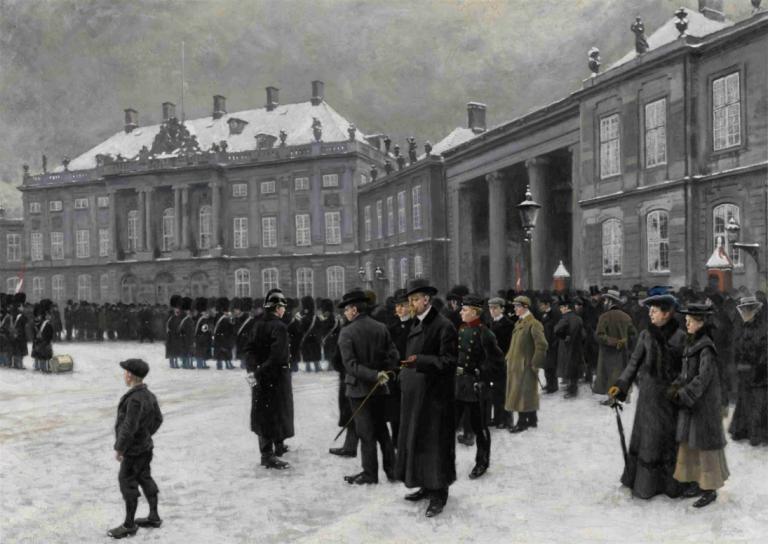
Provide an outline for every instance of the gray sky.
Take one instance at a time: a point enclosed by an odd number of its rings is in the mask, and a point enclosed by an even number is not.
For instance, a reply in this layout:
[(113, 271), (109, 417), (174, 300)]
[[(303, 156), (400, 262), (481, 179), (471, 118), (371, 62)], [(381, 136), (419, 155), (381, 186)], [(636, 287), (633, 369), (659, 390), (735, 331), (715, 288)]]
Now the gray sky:
[[(211, 0), (207, 1), (110, 0), (0, 0), (0, 128), (0, 198), (13, 208), (21, 199), (11, 186), (20, 183), (22, 163), (30, 163), (33, 174), (41, 170), (41, 154), (47, 154), (49, 167), (59, 164), (63, 156), (77, 156), (123, 127), (123, 108), (137, 108), (141, 125), (160, 122), (162, 101), (180, 102), (181, 42), (186, 43), (185, 106), (187, 118), (210, 115), (213, 94), (225, 94), (229, 112), (263, 106), (266, 86), (279, 86), (281, 103), (309, 100), (311, 79), (324, 79), (326, 101), (365, 132), (387, 132), (398, 143), (411, 135), (434, 142), (466, 121), (465, 102), (473, 100), (488, 104), (488, 125), (496, 125), (574, 91), (588, 75), (586, 52), (593, 44), (601, 50), (604, 66), (618, 59), (635, 45), (629, 27), (637, 14), (643, 17), (649, 35), (681, 5), (697, 10), (698, 0)], [(749, 0), (726, 0), (726, 15), (740, 21), (752, 11)]]

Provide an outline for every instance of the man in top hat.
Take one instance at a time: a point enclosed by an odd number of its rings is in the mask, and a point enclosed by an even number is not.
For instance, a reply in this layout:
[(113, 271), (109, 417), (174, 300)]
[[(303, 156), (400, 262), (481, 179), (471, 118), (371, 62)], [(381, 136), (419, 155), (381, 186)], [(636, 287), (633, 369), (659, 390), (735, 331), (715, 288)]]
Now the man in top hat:
[(387, 385), (399, 360), (399, 355), (385, 325), (371, 318), (368, 313), (369, 298), (362, 290), (353, 290), (343, 296), (337, 308), (342, 309), (349, 324), (340, 330), (338, 345), (346, 375), (346, 395), (355, 416), (355, 427), (361, 443), (362, 472), (344, 478), (349, 484), (378, 484), (377, 443), (381, 445), (383, 467), (388, 479), (394, 480), (394, 449), (386, 422), (386, 398), (389, 392)]
[[(119, 363), (125, 372), (123, 378), (125, 383), (130, 389), (121, 399), (118, 406), (115, 428), (116, 440), (114, 446), (116, 460), (121, 463), (118, 479), (122, 496), (125, 502), (126, 515), (123, 524), (108, 531), (108, 535), (117, 539), (134, 535), (140, 527), (160, 527), (162, 521), (158, 513), (158, 488), (151, 474), (151, 463), (153, 456), (153, 442), (152, 437), (164, 421), (156, 398), (143, 381), (149, 371), (149, 365), (141, 359), (129, 359)], [(150, 510), (148, 517), (135, 519), (135, 514), (138, 506), (139, 486), (148, 502)]]
[[(488, 300), (488, 306), (491, 319), (489, 327), (496, 337), (497, 343), (502, 353), (506, 354), (509, 349), (514, 324), (505, 313), (506, 305), (506, 299), (499, 297), (495, 297)], [(508, 428), (510, 424), (511, 414), (505, 410), (507, 376), (506, 371), (506, 364), (500, 364), (496, 369), (496, 374), (492, 380), (493, 425), (499, 429)]]
[(568, 384), (565, 398), (577, 397), (579, 374), (584, 361), (583, 348), (585, 337), (582, 318), (575, 312), (575, 297), (561, 297), (559, 303), (561, 318), (554, 328), (554, 333), (558, 340), (558, 367), (563, 369), (564, 376)]
[[(603, 294), (604, 304), (606, 311), (599, 318), (596, 331), (596, 336), (599, 346), (598, 362), (595, 382), (593, 386), (593, 393), (601, 395), (607, 395), (609, 387), (613, 385), (627, 365), (628, 359), (638, 333), (636, 328), (630, 316), (621, 309), (625, 301), (618, 291), (610, 289)], [(610, 404), (611, 400), (607, 398), (601, 402), (606, 405)]]
[(20, 369), (24, 369), (23, 358), (28, 355), (27, 334), (27, 318), (24, 314), (24, 305), (26, 301), (26, 297), (25, 293), (21, 292), (13, 295), (13, 303), (11, 307), (10, 341), (9, 352), (12, 368)]
[(449, 319), (457, 329), (462, 323), (460, 313), (462, 297), (469, 294), (469, 290), (466, 286), (460, 285), (456, 285), (447, 293), (446, 298), (447, 304), (443, 311), (443, 315)]
[(290, 379), (290, 349), (286, 324), (282, 321), (287, 305), (286, 296), (278, 289), (273, 289), (266, 295), (264, 303), (265, 313), (262, 319), (255, 324), (243, 352), (246, 359), (246, 367), (252, 392), (251, 407), (251, 430), (259, 436), (259, 445), (261, 457), (261, 465), (268, 469), (287, 469), (291, 465), (279, 459), (276, 450), (286, 438), (293, 436), (292, 412), (287, 414), (286, 398), (290, 395), (283, 389), (285, 373)]
[(229, 309), (229, 300), (224, 297), (219, 297), (216, 303), (217, 316), (212, 333), (213, 339), (213, 351), (216, 362), (217, 370), (225, 369), (236, 369), (232, 363), (232, 348), (234, 341), (234, 330)]
[(418, 487), (417, 491), (406, 496), (406, 500), (417, 501), (429, 499), (429, 505), (426, 511), (427, 518), (438, 515), (446, 504), (449, 486), (455, 481), (455, 441), (454, 437), (455, 407), (454, 399), (457, 350), (457, 335), (455, 327), (432, 306), (432, 298), (438, 291), (425, 279), (415, 279), (410, 282), (407, 295), (415, 317), (407, 340), (406, 357), (401, 363), (400, 381), (401, 391), (401, 416), (397, 452), (396, 477), (409, 488)]
[(519, 433), (531, 427), (537, 427), (537, 412), (539, 408), (539, 383), (538, 372), (546, 360), (548, 345), (542, 324), (530, 312), (531, 300), (526, 296), (518, 296), (513, 299), (513, 307), (517, 318), (513, 331), (509, 349), (506, 355), (507, 373), (507, 387), (506, 410), (518, 412), (518, 422), (508, 430), (512, 433)]
[(179, 367), (179, 360), (181, 356), (179, 342), (180, 339), (178, 333), (179, 326), (183, 317), (181, 309), (182, 296), (175, 294), (170, 297), (169, 305), (170, 303), (171, 311), (166, 321), (166, 339), (165, 343), (166, 351), (166, 357), (169, 361), (170, 368), (174, 369)]
[(458, 355), (456, 371), (456, 387), (455, 391), (457, 419), (461, 419), (463, 412), (468, 414), (472, 431), (476, 437), (477, 449), (474, 467), (469, 476), (472, 480), (483, 475), (488, 470), (490, 459), (491, 436), (489, 432), (486, 406), (490, 399), (490, 383), (498, 372), (496, 368), (503, 365), (504, 354), (499, 348), (496, 338), (492, 331), (482, 323), (483, 301), (478, 295), (468, 294), (462, 298), (460, 314), (463, 322), (458, 331)]
[(207, 361), (211, 356), (212, 350), (211, 317), (207, 314), (208, 304), (208, 300), (203, 297), (198, 297), (195, 301), (195, 308), (198, 314), (195, 326), (195, 358), (198, 369), (208, 369)]

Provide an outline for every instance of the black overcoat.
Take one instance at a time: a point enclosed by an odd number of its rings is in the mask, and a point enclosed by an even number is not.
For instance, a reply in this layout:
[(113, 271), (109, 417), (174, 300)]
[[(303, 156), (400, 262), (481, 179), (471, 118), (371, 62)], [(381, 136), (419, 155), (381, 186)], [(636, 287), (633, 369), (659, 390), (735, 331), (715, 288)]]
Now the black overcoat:
[(23, 357), (28, 355), (27, 334), (26, 330), (27, 326), (27, 317), (20, 310), (16, 315), (11, 318), (10, 344), (9, 355), (17, 357)]
[(222, 314), (217, 317), (213, 331), (213, 359), (220, 360), (232, 360), (232, 350), (234, 343), (234, 327), (231, 318), (228, 314)]
[(53, 357), (52, 344), (54, 333), (53, 327), (50, 321), (45, 319), (36, 326), (36, 329), (32, 344), (32, 357), (36, 359), (48, 360)]
[(141, 383), (132, 387), (121, 399), (118, 406), (115, 428), (116, 439), (114, 449), (126, 455), (138, 455), (152, 449), (153, 445), (152, 437), (163, 422), (163, 417), (156, 398), (149, 390), (145, 384)]
[(571, 379), (578, 376), (579, 370), (582, 366), (584, 361), (584, 350), (585, 332), (582, 319), (575, 312), (571, 311), (562, 315), (560, 321), (555, 325), (554, 332), (558, 339), (557, 360), (558, 369), (563, 369), (563, 377)]
[[(345, 371), (346, 396), (352, 398), (366, 397), (376, 382), (379, 371), (395, 370), (399, 361), (399, 354), (385, 325), (375, 320), (368, 315), (364, 314), (357, 317), (340, 331), (338, 345)], [(378, 386), (373, 395), (383, 395), (389, 392), (388, 386)]]

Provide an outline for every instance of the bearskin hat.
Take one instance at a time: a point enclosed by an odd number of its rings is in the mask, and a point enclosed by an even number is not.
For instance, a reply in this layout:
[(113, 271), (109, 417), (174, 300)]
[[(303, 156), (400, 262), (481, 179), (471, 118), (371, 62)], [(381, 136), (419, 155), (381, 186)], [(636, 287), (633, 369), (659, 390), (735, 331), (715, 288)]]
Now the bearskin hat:
[(181, 301), (180, 308), (183, 311), (190, 311), (192, 308), (193, 300), (189, 297), (183, 297)]
[(219, 297), (216, 301), (216, 308), (217, 312), (222, 312), (220, 313), (227, 312), (229, 309), (229, 300), (225, 297)]
[(19, 292), (14, 295), (14, 302), (15, 304), (20, 306), (25, 304), (26, 302), (26, 294), (23, 292)]
[(248, 298), (242, 298), (240, 301), (240, 307), (241, 311), (246, 312), (247, 312), (251, 311), (253, 307), (252, 303), (252, 299)]
[(196, 311), (201, 313), (206, 311), (208, 307), (208, 300), (203, 297), (199, 297), (195, 299), (195, 309)]
[(182, 301), (182, 297), (179, 294), (175, 294), (170, 297), (170, 300), (169, 304), (171, 308), (179, 308)]
[(302, 310), (307, 313), (313, 313), (315, 310), (315, 302), (313, 296), (303, 296), (300, 300)]
[(231, 300), (231, 309), (234, 310), (242, 310), (242, 300), (238, 297), (236, 297)]

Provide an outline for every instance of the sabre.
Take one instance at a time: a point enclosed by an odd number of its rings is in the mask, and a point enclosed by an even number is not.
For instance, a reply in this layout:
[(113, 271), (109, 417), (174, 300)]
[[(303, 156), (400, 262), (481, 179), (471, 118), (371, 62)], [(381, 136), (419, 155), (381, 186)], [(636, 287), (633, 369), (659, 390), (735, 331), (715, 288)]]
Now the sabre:
[[(334, 443), (340, 436), (343, 432), (350, 424), (374, 392), (380, 385), (379, 381), (377, 381), (370, 390), (364, 399), (346, 423), (340, 430), (333, 440)], [(394, 372), (390, 371), (387, 371), (387, 374), (393, 374), (394, 377)]]

